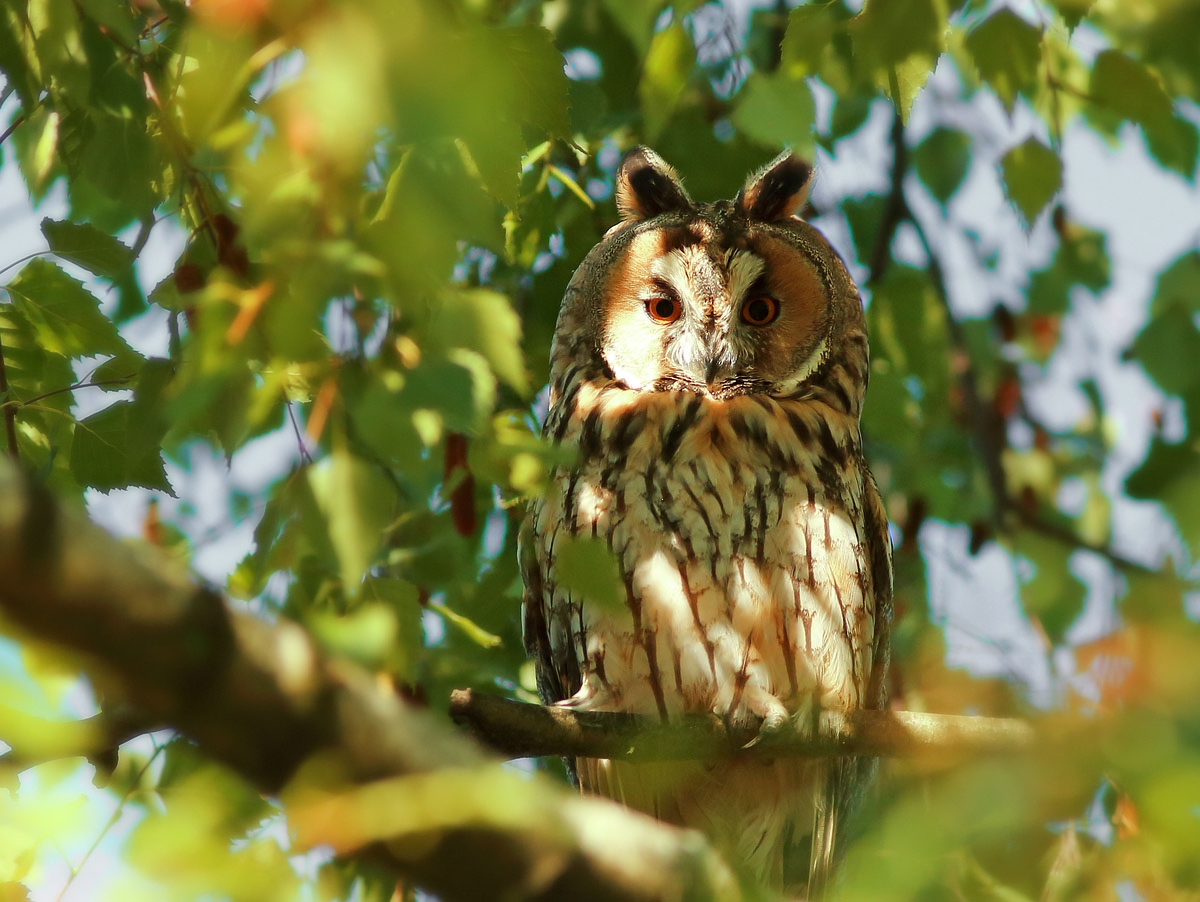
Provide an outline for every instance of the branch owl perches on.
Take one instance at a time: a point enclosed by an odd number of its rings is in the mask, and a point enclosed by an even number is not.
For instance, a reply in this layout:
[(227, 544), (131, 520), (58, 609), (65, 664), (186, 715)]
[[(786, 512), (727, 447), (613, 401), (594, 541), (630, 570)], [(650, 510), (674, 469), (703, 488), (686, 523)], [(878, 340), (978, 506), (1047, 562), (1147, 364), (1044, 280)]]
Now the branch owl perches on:
[[(771, 728), (812, 721), (818, 712), (883, 708), (891, 615), (891, 566), (886, 514), (862, 453), (859, 420), (868, 374), (867, 341), (861, 299), (841, 259), (816, 229), (794, 216), (808, 196), (812, 167), (787, 152), (750, 177), (733, 201), (695, 203), (669, 165), (647, 148), (629, 152), (616, 176), (616, 200), (622, 219), (583, 260), (566, 290), (551, 352), (551, 396), (543, 434), (578, 454), (553, 474), (550, 489), (531, 511), (522, 534), (526, 645), (536, 663), (542, 700), (582, 711), (619, 711), (656, 715), (664, 721), (689, 713), (713, 713), (732, 724)], [(874, 768), (870, 760), (784, 761), (727, 760), (715, 765), (635, 763), (582, 758), (573, 762), (582, 789), (614, 798), (666, 821), (703, 830), (743, 871), (767, 885), (819, 894), (831, 876), (847, 821)], [(555, 552), (580, 537), (602, 540), (616, 559), (624, 603), (602, 604), (561, 581)]]

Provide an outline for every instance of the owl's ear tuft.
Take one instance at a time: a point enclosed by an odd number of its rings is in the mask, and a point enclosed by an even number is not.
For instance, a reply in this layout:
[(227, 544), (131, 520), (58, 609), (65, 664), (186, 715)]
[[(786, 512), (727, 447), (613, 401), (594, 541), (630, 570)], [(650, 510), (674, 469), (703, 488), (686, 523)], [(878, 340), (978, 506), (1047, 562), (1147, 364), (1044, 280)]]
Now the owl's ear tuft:
[(792, 217), (801, 209), (808, 197), (811, 188), (813, 169), (811, 165), (790, 151), (786, 151), (759, 171), (750, 176), (737, 198), (736, 202), (750, 218), (762, 221), (776, 221)]
[(665, 212), (691, 209), (692, 200), (684, 189), (674, 169), (653, 151), (645, 147), (636, 147), (625, 156), (617, 170), (615, 191), (617, 206), (623, 220), (637, 220), (650, 218)]

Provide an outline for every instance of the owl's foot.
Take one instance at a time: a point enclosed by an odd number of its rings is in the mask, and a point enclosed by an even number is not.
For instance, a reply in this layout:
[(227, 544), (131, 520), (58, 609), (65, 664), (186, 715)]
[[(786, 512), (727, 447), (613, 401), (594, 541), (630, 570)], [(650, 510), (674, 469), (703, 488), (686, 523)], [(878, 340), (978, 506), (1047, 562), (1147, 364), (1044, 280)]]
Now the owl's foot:
[(820, 725), (820, 706), (815, 698), (809, 696), (795, 711), (789, 711), (781, 705), (767, 712), (761, 722), (756, 736), (743, 747), (748, 749), (765, 741), (798, 738), (801, 742), (814, 739), (819, 735)]

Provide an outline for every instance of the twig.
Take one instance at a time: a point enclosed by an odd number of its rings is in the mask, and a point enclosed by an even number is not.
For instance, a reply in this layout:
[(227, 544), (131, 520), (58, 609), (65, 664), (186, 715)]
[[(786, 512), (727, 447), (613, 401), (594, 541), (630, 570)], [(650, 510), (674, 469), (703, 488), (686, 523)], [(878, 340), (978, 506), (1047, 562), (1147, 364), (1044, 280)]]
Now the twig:
[(19, 451), (16, 430), (16, 405), (10, 403), (9, 390), (2, 338), (0, 334), (0, 404), (3, 408), (3, 413), (8, 452), (14, 460), (19, 460)]
[(762, 733), (754, 729), (735, 729), (713, 717), (691, 717), (666, 726), (652, 717), (610, 712), (577, 712), (564, 707), (542, 707), (462, 689), (451, 694), (450, 713), (453, 720), (471, 729), (486, 745), (512, 758), (552, 755), (647, 760), (691, 760), (732, 756), (803, 757), (854, 756), (949, 757), (1029, 750), (1034, 745), (1035, 733), (1031, 724), (1021, 720), (887, 711), (822, 712), (818, 729), (812, 735), (796, 730)]
[[(103, 387), (113, 385), (124, 385), (128, 383), (135, 377), (132, 375), (103, 380), (87, 381), (73, 384), (69, 386), (51, 390), (20, 401), (14, 399), (4, 402), (0, 402), (0, 406), (4, 406), (6, 410), (10, 405), (14, 409), (33, 404), (48, 397), (91, 387)], [(3, 394), (3, 387), (0, 383), (0, 394)]]
[(25, 113), (21, 113), (14, 117), (7, 128), (0, 134), (0, 146), (2, 146), (21, 124), (25, 123), (26, 117)]
[(1149, 575), (1162, 575), (1159, 571), (1125, 557), (1106, 546), (1086, 541), (1068, 528), (1050, 522), (1017, 504), (1013, 504), (1009, 507), (1024, 527), (1073, 548), (1095, 554), (1103, 558), (1119, 570)]
[(142, 781), (152, 765), (162, 752), (162, 747), (157, 747), (152, 755), (148, 758), (124, 792), (112, 814), (77, 864), (71, 866), (69, 875), (56, 898), (56, 902), (60, 902), (67, 893), (75, 879), (85, 866), (107, 834), (123, 815), (125, 805), (133, 794), (140, 786)]

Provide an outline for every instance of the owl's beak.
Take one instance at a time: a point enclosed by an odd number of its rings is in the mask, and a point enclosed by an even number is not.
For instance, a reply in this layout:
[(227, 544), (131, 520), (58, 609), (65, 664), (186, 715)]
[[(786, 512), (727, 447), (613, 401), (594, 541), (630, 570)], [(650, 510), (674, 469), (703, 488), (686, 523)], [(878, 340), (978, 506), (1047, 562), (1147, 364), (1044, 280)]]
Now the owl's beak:
[(714, 356), (709, 361), (705, 374), (705, 381), (710, 389), (715, 388), (719, 381), (724, 369), (721, 361), (718, 357)]

